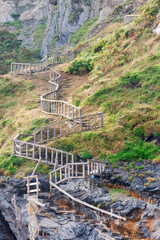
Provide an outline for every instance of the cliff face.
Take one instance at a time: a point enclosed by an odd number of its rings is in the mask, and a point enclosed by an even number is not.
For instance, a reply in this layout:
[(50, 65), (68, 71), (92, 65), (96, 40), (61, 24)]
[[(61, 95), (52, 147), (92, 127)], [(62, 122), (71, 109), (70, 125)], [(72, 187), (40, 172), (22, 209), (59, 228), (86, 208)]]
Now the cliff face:
[(22, 40), (24, 46), (35, 49), (37, 48), (41, 50), (41, 55), (43, 56), (47, 53), (55, 48), (58, 49), (63, 46), (65, 47), (71, 36), (86, 20), (91, 19), (98, 15), (101, 11), (100, 18), (101, 19), (105, 17), (113, 10), (115, 6), (126, 0), (59, 0), (0, 0), (0, 20), (1, 28), (5, 26), (8, 30), (12, 31), (16, 31), (18, 36), (18, 40)]

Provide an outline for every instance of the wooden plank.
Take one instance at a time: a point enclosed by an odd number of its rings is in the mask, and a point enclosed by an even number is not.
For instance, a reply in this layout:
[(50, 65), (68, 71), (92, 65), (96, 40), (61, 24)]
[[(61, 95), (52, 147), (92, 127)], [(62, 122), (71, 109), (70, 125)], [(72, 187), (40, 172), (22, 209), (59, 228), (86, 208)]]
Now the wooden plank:
[[(37, 185), (37, 182), (33, 182), (35, 183), (29, 183), (29, 186), (33, 186)], [(28, 184), (25, 185), (28, 186)], [(40, 185), (40, 182), (39, 183)]]
[(110, 216), (121, 220), (126, 221), (126, 218), (122, 217), (118, 215), (107, 211), (96, 207), (85, 202), (74, 197), (70, 194), (65, 191), (58, 186), (52, 182), (50, 182), (51, 185), (67, 196), (74, 201), (79, 203), (85, 206), (97, 211), (105, 214)]
[(30, 193), (32, 193), (36, 192), (38, 193), (40, 191), (40, 189), (38, 189), (38, 192), (37, 191), (37, 187), (36, 189), (30, 190)]

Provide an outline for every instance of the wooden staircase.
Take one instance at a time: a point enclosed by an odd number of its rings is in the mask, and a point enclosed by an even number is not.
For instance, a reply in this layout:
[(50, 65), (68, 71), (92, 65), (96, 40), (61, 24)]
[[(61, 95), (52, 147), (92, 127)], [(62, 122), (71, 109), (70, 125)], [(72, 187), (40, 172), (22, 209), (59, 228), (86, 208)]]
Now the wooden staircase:
[[(57, 55), (46, 57), (39, 63), (11, 63), (11, 74), (36, 75), (41, 79), (41, 77), (49, 80), (49, 92), (41, 96), (41, 111), (47, 114), (58, 115), (66, 118), (67, 119), (41, 128), (35, 129), (33, 135), (18, 134), (13, 141), (13, 154), (19, 157), (27, 158), (38, 162), (36, 167), (31, 176), (27, 177), (27, 194), (36, 193), (38, 197), (40, 189), (38, 176), (34, 174), (40, 162), (54, 166), (54, 170), (50, 172), (50, 191), (54, 187), (74, 201), (94, 210), (108, 215), (117, 219), (123, 220), (125, 221), (126, 219), (111, 212), (100, 209), (85, 202), (81, 199), (76, 198), (71, 195), (58, 186), (62, 182), (80, 178), (84, 179), (92, 174), (93, 175), (101, 175), (104, 170), (104, 166), (106, 163), (98, 161), (89, 161), (86, 163), (74, 163), (74, 155), (71, 153), (48, 147), (44, 145), (41, 145), (41, 143), (68, 135), (77, 132), (86, 131), (99, 128), (103, 126), (103, 112), (82, 116), (81, 109), (65, 101), (58, 100), (59, 90), (61, 86), (61, 82), (62, 76), (50, 67), (48, 66), (51, 64), (56, 64), (72, 60), (79, 51), (66, 54)], [(22, 139), (26, 137), (30, 137), (29, 142)], [(30, 189), (35, 186), (37, 188)]]

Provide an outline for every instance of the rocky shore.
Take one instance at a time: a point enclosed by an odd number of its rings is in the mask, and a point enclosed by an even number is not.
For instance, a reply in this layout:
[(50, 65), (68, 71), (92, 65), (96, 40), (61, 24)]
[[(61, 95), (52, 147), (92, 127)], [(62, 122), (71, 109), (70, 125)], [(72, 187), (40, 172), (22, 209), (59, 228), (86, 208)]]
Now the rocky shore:
[[(148, 200), (142, 196), (144, 191), (141, 192), (141, 197), (132, 194), (129, 190), (131, 190), (134, 182), (129, 182), (126, 189), (116, 188), (116, 184), (123, 186), (122, 179), (126, 182), (124, 179), (126, 175), (122, 174), (123, 178), (113, 178), (114, 173), (111, 168), (107, 170), (102, 179), (96, 181), (94, 180), (89, 184), (88, 179), (82, 180), (77, 180), (62, 184), (61, 187), (75, 197), (102, 209), (113, 212), (121, 216), (126, 217), (127, 221), (126, 222), (117, 220), (105, 215), (101, 215), (94, 211), (72, 201), (67, 197), (54, 188), (52, 194), (49, 193), (49, 184), (47, 179), (42, 175), (40, 175), (40, 183), (41, 193), (38, 200), (31, 199), (27, 200), (26, 198), (26, 183), (24, 179), (15, 179), (12, 177), (7, 180), (5, 177), (1, 177), (0, 192), (0, 210), (5, 219), (5, 224), (8, 224), (10, 230), (8, 233), (11, 238), (2, 238), (3, 240), (12, 239), (22, 240), (33, 239), (50, 239), (54, 240), (62, 239), (69, 240), (73, 239), (78, 240), (84, 240), (117, 239), (152, 239), (160, 239), (160, 218), (159, 191), (155, 191), (156, 182), (155, 185), (151, 185), (149, 189), (154, 189), (154, 201), (151, 201), (151, 194)], [(136, 177), (137, 188), (137, 192), (141, 191), (140, 185)]]

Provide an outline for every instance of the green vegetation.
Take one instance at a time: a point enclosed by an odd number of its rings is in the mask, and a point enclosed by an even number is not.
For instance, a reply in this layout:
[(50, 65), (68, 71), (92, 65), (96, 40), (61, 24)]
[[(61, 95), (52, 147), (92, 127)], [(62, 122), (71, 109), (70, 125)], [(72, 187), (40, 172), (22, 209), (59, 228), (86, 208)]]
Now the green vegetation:
[(1, 171), (4, 171), (4, 175), (15, 174), (17, 169), (19, 168), (22, 162), (25, 163), (25, 160), (21, 158), (18, 158), (13, 155), (10, 157), (8, 157), (4, 154), (3, 153), (0, 157), (0, 167)]
[(45, 19), (41, 21), (43, 22), (35, 29), (35, 30), (33, 34), (34, 40), (35, 43), (37, 48), (40, 48), (42, 41), (44, 37), (44, 32), (46, 28), (46, 20)]
[(84, 41), (86, 37), (89, 33), (90, 29), (94, 27), (92, 26), (95, 26), (99, 16), (96, 16), (95, 18), (88, 20), (74, 33), (72, 34), (71, 39), (70, 38), (71, 43), (77, 43), (80, 41), (78, 40)]
[(71, 13), (70, 14), (68, 18), (68, 22), (70, 23), (74, 23), (78, 21), (79, 19), (80, 14), (85, 10), (81, 7), (77, 7), (79, 8), (73, 8)]
[(49, 120), (45, 118), (38, 118), (33, 120), (32, 119), (31, 128), (25, 131), (24, 133), (27, 134), (32, 134), (34, 130), (35, 129), (46, 125), (49, 124)]
[[(120, 160), (130, 162), (127, 166), (128, 169), (134, 167), (129, 164), (146, 159), (153, 159), (153, 162), (159, 163), (160, 147), (152, 143), (146, 143), (143, 138), (151, 133), (159, 135), (160, 129), (160, 88), (159, 90), (160, 79), (159, 75), (160, 71), (160, 51), (159, 36), (152, 33), (151, 28), (160, 9), (160, 0), (154, 0), (147, 3), (141, 10), (142, 14), (133, 23), (123, 26), (102, 38), (96, 39), (94, 38), (89, 40), (90, 46), (71, 63), (68, 69), (72, 74), (84, 74), (90, 72), (89, 81), (89, 89), (83, 86), (73, 94), (72, 99), (86, 108), (93, 109), (93, 111), (104, 111), (104, 127), (97, 133), (93, 132), (87, 136), (81, 135), (78, 142), (75, 142), (76, 135), (66, 140), (74, 144), (74, 151), (81, 151), (82, 147), (81, 141), (83, 141), (83, 145), (87, 146), (88, 151), (94, 156), (99, 155), (100, 159), (107, 160), (112, 163), (116, 163)], [(84, 42), (80, 42), (78, 46), (83, 46)], [(95, 144), (95, 148), (91, 145)]]
[(127, 196), (130, 196), (130, 193), (125, 190), (121, 189), (111, 189), (110, 192), (109, 192), (112, 197), (125, 196), (123, 197)]
[(18, 36), (5, 30), (1, 30), (3, 31), (0, 31), (0, 74), (4, 74), (8, 72), (10, 69), (11, 62), (15, 62), (16, 61), (20, 62), (37, 61), (37, 60), (39, 57), (39, 53), (35, 51), (26, 49), (21, 47), (21, 41), (17, 41), (16, 37)]
[(73, 61), (69, 68), (69, 71), (74, 74), (78, 74), (76, 73), (82, 74), (90, 72), (93, 68), (93, 64), (96, 57), (89, 57), (82, 55), (82, 56), (78, 58), (79, 59)]
[(136, 160), (139, 161), (145, 159), (151, 159), (155, 158), (155, 157), (158, 151), (160, 154), (160, 145), (159, 147), (154, 144), (149, 143), (145, 143), (142, 141), (137, 142), (138, 140), (136, 139), (136, 143), (131, 142), (127, 142), (125, 148), (124, 146), (123, 150), (117, 152), (117, 154), (108, 154), (106, 158), (108, 160), (112, 163), (117, 162), (120, 160), (128, 161), (132, 161)]

